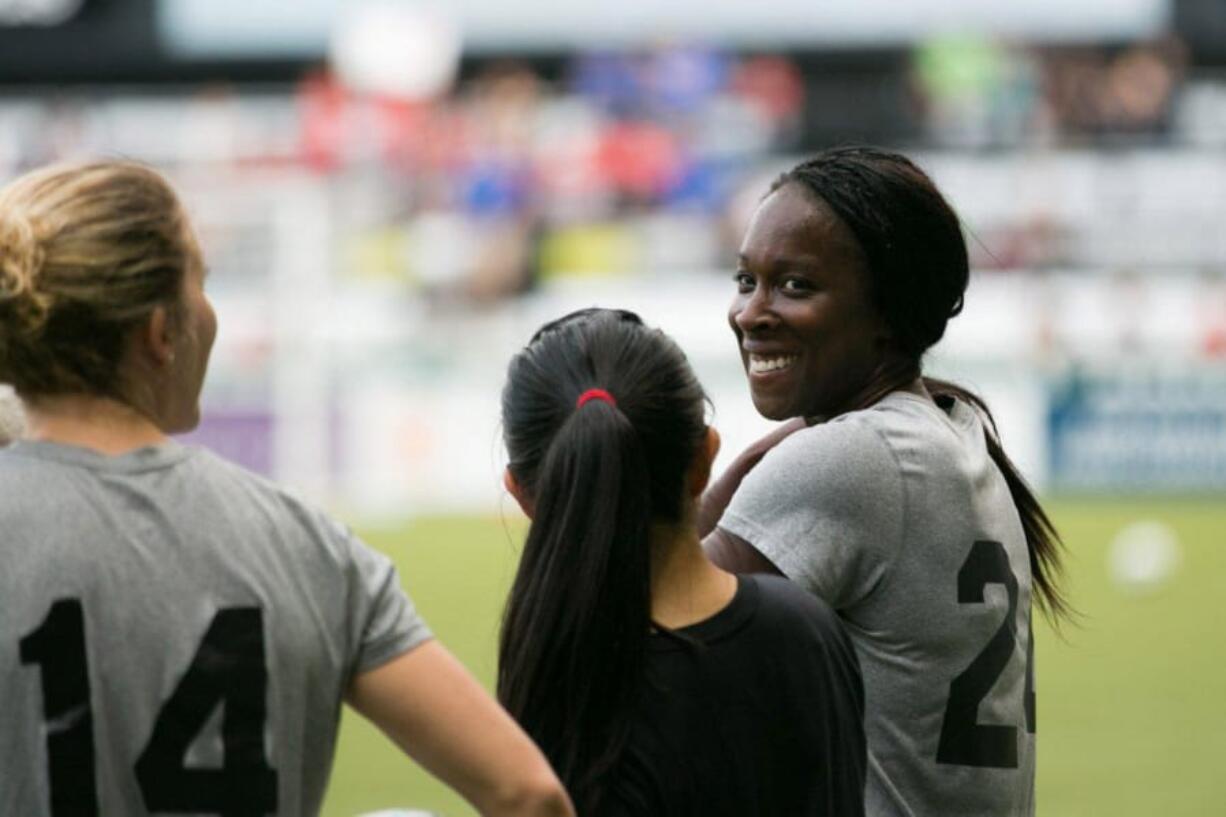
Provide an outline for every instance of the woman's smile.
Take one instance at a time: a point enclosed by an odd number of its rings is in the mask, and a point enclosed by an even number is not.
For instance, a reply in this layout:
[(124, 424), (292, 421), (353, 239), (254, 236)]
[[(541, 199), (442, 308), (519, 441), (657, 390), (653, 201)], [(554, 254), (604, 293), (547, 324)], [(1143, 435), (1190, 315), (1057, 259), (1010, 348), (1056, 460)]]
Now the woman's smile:
[(748, 373), (759, 376), (778, 373), (791, 368), (800, 357), (796, 355), (777, 355), (771, 356), (757, 355), (750, 353), (748, 357)]

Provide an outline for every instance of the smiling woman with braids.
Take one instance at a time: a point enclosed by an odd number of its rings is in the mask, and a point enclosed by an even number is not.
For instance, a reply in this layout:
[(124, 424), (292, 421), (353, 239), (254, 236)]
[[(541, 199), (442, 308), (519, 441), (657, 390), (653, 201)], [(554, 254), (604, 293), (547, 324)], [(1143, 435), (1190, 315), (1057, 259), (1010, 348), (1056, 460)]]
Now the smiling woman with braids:
[(782, 573), (835, 608), (851, 635), (864, 671), (869, 759), (865, 810), (871, 815), (1029, 815), (1034, 813), (1035, 731), (1031, 602), (1056, 618), (1068, 611), (1057, 585), (1059, 541), (1047, 517), (1001, 448), (988, 409), (979, 398), (950, 384), (921, 377), (921, 359), (961, 308), (970, 268), (958, 218), (929, 178), (904, 156), (864, 147), (829, 150), (783, 174), (760, 205), (743, 240), (729, 320), (739, 345), (755, 406), (766, 418), (791, 421), (743, 454), (705, 497), (701, 528), (713, 562), (736, 572)]
[(864, 753), (861, 683), (852, 646), (829, 607), (780, 577), (735, 577), (711, 565), (702, 552), (695, 524), (696, 500), (705, 486), (719, 438), (704, 422), (705, 396), (683, 354), (671, 340), (624, 311), (587, 310), (546, 325), (511, 362), (501, 410), (509, 459), (505, 482), (532, 521), (506, 611), (500, 648), (499, 697), (551, 759), (584, 817), (697, 817), (743, 815), (852, 817), (863, 813)]

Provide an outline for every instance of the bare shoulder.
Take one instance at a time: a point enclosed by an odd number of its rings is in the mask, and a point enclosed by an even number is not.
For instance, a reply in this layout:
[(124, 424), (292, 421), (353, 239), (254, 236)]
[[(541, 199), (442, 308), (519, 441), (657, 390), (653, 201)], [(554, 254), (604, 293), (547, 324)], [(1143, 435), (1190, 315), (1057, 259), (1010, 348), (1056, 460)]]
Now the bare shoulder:
[(782, 577), (782, 571), (768, 558), (754, 546), (739, 536), (723, 528), (717, 526), (703, 541), (703, 549), (709, 559), (720, 568), (734, 574), (764, 574)]

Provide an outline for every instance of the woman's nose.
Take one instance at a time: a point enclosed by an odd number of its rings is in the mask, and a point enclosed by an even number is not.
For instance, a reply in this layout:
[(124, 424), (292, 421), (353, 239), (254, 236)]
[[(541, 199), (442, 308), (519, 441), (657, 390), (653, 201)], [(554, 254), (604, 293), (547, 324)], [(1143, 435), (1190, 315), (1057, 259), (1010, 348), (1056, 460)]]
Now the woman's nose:
[(778, 317), (774, 312), (767, 289), (757, 286), (752, 292), (745, 295), (739, 303), (734, 305), (732, 319), (737, 329), (746, 333), (772, 327), (778, 322)]

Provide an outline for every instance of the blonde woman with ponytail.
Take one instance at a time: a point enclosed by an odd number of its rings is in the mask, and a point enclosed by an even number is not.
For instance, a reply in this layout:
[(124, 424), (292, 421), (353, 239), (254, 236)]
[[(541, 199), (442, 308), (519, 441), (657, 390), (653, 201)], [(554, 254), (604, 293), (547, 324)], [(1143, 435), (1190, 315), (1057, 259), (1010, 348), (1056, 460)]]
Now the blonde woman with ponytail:
[(0, 381), (11, 382), (27, 407), (28, 434), (0, 453), (0, 695), (5, 705), (0, 737), (0, 814), (45, 817), (167, 814), (315, 815), (320, 811), (335, 746), (340, 705), (345, 700), (384, 729), (397, 744), (486, 815), (572, 815), (568, 799), (539, 750), (431, 634), (402, 588), (393, 565), (333, 520), (275, 485), (168, 436), (193, 428), (218, 322), (205, 291), (205, 269), (192, 227), (173, 190), (159, 174), (137, 163), (103, 162), (38, 169), (0, 190)]

